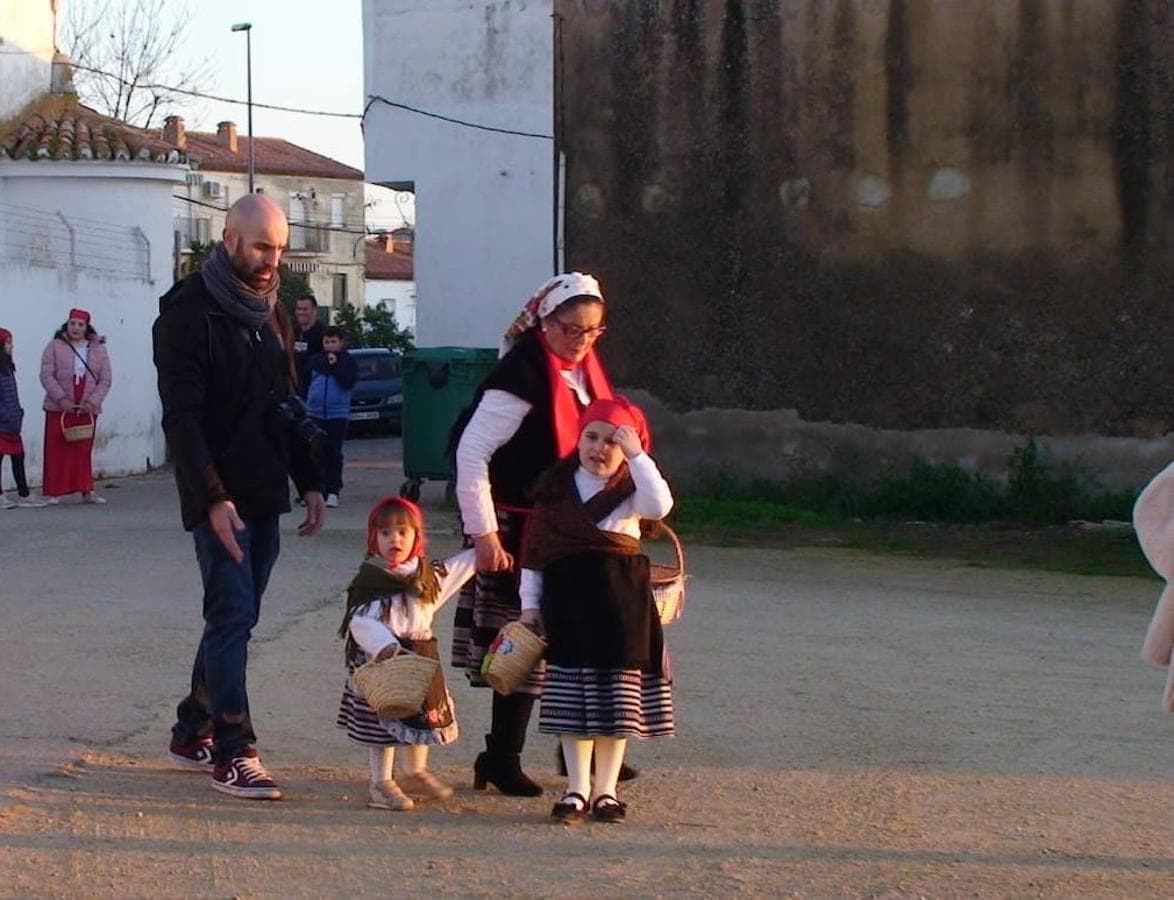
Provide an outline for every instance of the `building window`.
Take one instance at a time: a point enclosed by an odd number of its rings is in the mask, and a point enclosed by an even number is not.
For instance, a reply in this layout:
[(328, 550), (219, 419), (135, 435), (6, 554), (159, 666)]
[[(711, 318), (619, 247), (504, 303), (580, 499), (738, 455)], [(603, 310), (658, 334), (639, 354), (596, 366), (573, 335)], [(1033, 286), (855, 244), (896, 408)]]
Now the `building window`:
[(174, 229), (178, 237), (178, 244), (181, 250), (188, 250), (194, 243), (207, 244), (211, 239), (211, 219), (204, 217), (175, 217), (174, 222)]
[(333, 289), (332, 304), (334, 308), (339, 308), (347, 303), (347, 276), (344, 272), (332, 275), (332, 285)]
[(332, 194), (330, 198), (330, 225), (335, 228), (344, 226), (344, 208), (345, 194)]

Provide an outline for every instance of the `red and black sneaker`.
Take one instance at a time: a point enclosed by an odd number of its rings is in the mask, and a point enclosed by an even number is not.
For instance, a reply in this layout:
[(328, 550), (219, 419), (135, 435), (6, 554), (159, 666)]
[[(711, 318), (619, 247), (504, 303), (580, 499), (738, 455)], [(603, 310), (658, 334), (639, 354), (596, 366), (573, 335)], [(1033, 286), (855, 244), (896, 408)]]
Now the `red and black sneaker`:
[(283, 794), (262, 764), (255, 748), (248, 747), (241, 750), (240, 754), (228, 762), (216, 764), (213, 769), (212, 780), (213, 789), (232, 796), (247, 799), (280, 800)]
[(205, 737), (186, 744), (179, 743), (174, 737), (171, 741), (168, 752), (168, 756), (175, 765), (188, 769), (207, 772), (213, 770), (212, 738)]

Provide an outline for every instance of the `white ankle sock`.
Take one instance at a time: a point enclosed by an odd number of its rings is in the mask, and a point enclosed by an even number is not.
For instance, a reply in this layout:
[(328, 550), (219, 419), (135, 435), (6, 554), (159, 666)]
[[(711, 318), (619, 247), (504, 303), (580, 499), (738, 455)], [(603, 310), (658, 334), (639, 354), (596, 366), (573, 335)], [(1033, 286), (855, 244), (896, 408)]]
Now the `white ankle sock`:
[(591, 778), (590, 770), (592, 749), (592, 739), (576, 735), (562, 735), (560, 739), (566, 763), (568, 775), (567, 793), (577, 793), (586, 798), (590, 798)]
[(616, 796), (618, 779), (626, 747), (626, 738), (608, 737), (596, 737), (594, 741), (595, 749), (595, 763), (594, 796), (598, 797), (607, 794)]
[(371, 780), (374, 785), (385, 781), (392, 780), (393, 776), (394, 752), (394, 747), (388, 746), (371, 746), (369, 750)]
[(405, 774), (413, 775), (427, 769), (428, 745), (411, 745), (403, 748), (403, 759), (401, 765)]

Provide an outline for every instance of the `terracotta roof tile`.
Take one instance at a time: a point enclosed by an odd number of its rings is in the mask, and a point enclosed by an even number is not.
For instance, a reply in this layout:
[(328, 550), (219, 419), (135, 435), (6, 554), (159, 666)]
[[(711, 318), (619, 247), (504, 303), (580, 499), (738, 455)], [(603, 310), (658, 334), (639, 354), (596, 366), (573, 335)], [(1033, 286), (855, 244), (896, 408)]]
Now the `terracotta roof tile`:
[[(255, 143), (255, 172), (274, 175), (295, 175), (352, 180), (364, 180), (363, 172), (280, 138), (258, 136), (253, 139)], [(186, 152), (193, 165), (204, 171), (248, 172), (249, 138), (240, 134), (237, 138), (237, 149), (235, 153), (219, 141), (217, 134), (186, 131)]]
[(414, 256), (410, 253), (398, 252), (390, 253), (383, 249), (383, 244), (378, 238), (366, 240), (365, 278), (375, 280), (414, 280)]
[(177, 146), (167, 143), (151, 133), (66, 100), (52, 98), (33, 107), (27, 114), (0, 133), (0, 157), (15, 160), (87, 160), (134, 161), (165, 164), (183, 164), (187, 157)]

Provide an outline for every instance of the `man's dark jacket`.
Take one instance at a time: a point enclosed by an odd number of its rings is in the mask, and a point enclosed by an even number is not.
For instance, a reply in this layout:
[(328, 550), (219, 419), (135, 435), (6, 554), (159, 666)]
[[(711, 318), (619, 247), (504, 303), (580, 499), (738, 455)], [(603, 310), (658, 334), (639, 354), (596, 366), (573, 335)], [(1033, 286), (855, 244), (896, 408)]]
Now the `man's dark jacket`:
[(291, 423), (276, 408), (290, 393), (287, 357), (275, 334), (268, 326), (252, 331), (222, 312), (197, 271), (177, 283), (160, 299), (160, 314), (153, 327), (154, 359), (163, 411), (162, 423), (175, 469), (184, 527), (188, 530), (205, 521), (211, 504), (231, 499), (242, 519), (266, 517), (290, 511), (288, 479), (291, 474), (300, 492), (321, 491), (321, 478), (306, 442), (294, 434)]

